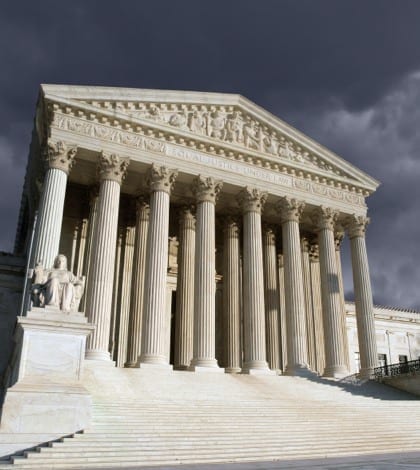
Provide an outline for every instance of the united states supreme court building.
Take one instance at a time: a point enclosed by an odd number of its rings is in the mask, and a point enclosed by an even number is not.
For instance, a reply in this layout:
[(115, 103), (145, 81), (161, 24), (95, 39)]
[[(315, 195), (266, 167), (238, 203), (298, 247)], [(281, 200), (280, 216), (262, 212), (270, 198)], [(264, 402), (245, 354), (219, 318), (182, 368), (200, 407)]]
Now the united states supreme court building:
[[(0, 255), (0, 312), (3, 319), (1, 359), (4, 392), (0, 431), (2, 456), (81, 431), (98, 432), (92, 422), (106, 429), (109, 409), (126, 420), (140, 412), (138, 426), (147, 428), (144, 419), (151, 408), (116, 409), (122, 395), (127, 402), (153, 403), (156, 416), (167, 416), (162, 426), (172, 421), (167, 408), (175, 405), (178, 394), (186, 410), (185, 393), (198, 411), (201, 404), (211, 416), (211, 403), (229, 403), (229, 413), (236, 411), (229, 394), (259, 410), (287, 390), (294, 390), (289, 412), (313, 395), (320, 398), (309, 407), (313, 412), (337, 400), (337, 426), (346, 419), (338, 393), (347, 393), (352, 414), (368, 407), (361, 397), (352, 396), (336, 386), (348, 377), (365, 383), (377, 367), (420, 359), (420, 313), (373, 305), (366, 241), (368, 231), (367, 200), (380, 184), (375, 179), (247, 99), (233, 94), (56, 85), (41, 85), (20, 208), (14, 254)], [(349, 238), (355, 303), (345, 301), (340, 249), (344, 238)], [(12, 457), (11, 462), (30, 469), (57, 464), (53, 452)], [(417, 415), (409, 400), (399, 412), (407, 414), (407, 425), (414, 434)], [(283, 454), (258, 448), (249, 458), (283, 458)], [(83, 466), (71, 452), (66, 461), (79, 469)], [(324, 456), (332, 438), (329, 434), (319, 452)], [(92, 453), (91, 463), (107, 465)], [(222, 451), (205, 461), (221, 461)], [(171, 463), (161, 455), (151, 462)], [(142, 462), (138, 447), (133, 462)], [(226, 450), (226, 461), (238, 455)], [(190, 410), (188, 428), (195, 419)], [(176, 462), (190, 462), (182, 455)], [(393, 423), (383, 424), (388, 433)]]

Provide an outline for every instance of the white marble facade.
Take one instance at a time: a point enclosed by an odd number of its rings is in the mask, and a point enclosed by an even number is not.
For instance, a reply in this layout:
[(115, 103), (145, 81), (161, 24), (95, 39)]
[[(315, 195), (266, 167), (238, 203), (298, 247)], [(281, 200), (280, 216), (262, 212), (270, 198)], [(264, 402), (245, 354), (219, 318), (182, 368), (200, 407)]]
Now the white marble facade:
[(31, 264), (41, 261), (47, 268), (59, 252), (67, 255), (70, 270), (77, 276), (86, 276), (85, 295), (80, 306), (96, 329), (87, 339), (86, 358), (103, 361), (115, 360), (118, 367), (153, 367), (238, 373), (275, 374), (306, 374), (312, 371), (331, 377), (343, 377), (352, 371), (347, 330), (339, 245), (345, 233), (350, 239), (354, 279), (359, 361), (362, 374), (368, 374), (379, 364), (364, 230), (368, 224), (366, 198), (379, 186), (377, 181), (240, 95), (112, 88), (42, 85), (37, 109), (35, 138), (31, 148), (16, 245), (23, 250), (28, 247), (28, 234), (37, 205), (38, 214)]

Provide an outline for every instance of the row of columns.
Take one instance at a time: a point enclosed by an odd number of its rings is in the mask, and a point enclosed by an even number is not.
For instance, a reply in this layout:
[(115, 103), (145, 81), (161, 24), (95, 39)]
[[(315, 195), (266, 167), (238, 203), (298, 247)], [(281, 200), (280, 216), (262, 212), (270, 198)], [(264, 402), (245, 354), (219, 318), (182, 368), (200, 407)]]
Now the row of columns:
[[(276, 264), (276, 255), (273, 235), (266, 231), (263, 239), (261, 228), (261, 214), (267, 194), (255, 188), (245, 188), (237, 195), (243, 216), (243, 278), (240, 282), (239, 234), (237, 222), (233, 220), (225, 228), (225, 267), (224, 284), (228, 371), (239, 371), (241, 358), (240, 325), (241, 297), (244, 323), (244, 358), (242, 372), (258, 373), (279, 369), (280, 348), (278, 318), (279, 299), (273, 296)], [(195, 179), (193, 187), (197, 205), (194, 231), (194, 218), (190, 209), (185, 209), (181, 222), (179, 279), (176, 328), (181, 339), (175, 353), (176, 363), (181, 368), (218, 370), (215, 354), (215, 203), (223, 182), (200, 176)], [(165, 351), (165, 302), (170, 193), (177, 175), (177, 171), (153, 165), (149, 172), (150, 206), (144, 201), (138, 201), (133, 288), (135, 294), (130, 309), (130, 335), (127, 366), (168, 366)], [(110, 328), (116, 239), (117, 235), (120, 187), (128, 166), (128, 159), (102, 153), (99, 159), (100, 185), (90, 255), (86, 309), (90, 321), (96, 325), (96, 330), (88, 340), (86, 358), (109, 361), (108, 345)], [(307, 325), (299, 220), (304, 206), (302, 202), (284, 196), (277, 205), (282, 227), (287, 355), (286, 373), (298, 374), (308, 370)], [(335, 252), (334, 225), (338, 212), (321, 207), (317, 218), (325, 349), (325, 374), (335, 377), (346, 373), (345, 347), (343, 343), (337, 260)], [(67, 176), (76, 151), (60, 143), (50, 149), (48, 160), (51, 164), (46, 174), (34, 252), (34, 260), (42, 259), (46, 265), (57, 255)], [(364, 237), (367, 218), (360, 216), (348, 220), (351, 245), (362, 371), (370, 371), (377, 363), (372, 300)], [(50, 217), (46, 217), (51, 204), (59, 205)], [(51, 158), (51, 154), (58, 154), (58, 159)]]

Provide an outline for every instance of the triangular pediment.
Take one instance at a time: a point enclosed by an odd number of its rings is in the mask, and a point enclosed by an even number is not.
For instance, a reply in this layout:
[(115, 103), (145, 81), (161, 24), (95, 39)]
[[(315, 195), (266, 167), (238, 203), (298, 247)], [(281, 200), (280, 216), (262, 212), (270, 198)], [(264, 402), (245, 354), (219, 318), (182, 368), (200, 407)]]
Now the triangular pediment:
[(193, 139), (218, 146), (238, 154), (246, 160), (256, 156), (260, 166), (269, 166), (274, 164), (291, 166), (301, 173), (308, 172), (318, 174), (320, 178), (331, 178), (341, 181), (345, 184), (355, 185), (369, 192), (375, 191), (379, 183), (374, 179), (272, 114), (240, 95), (230, 94), (136, 89), (55, 85), (41, 85), (42, 93), (47, 100), (64, 102), (68, 105), (75, 105), (91, 111), (95, 110), (109, 116), (131, 120), (140, 123), (145, 123), (169, 132), (182, 134), (187, 139)]

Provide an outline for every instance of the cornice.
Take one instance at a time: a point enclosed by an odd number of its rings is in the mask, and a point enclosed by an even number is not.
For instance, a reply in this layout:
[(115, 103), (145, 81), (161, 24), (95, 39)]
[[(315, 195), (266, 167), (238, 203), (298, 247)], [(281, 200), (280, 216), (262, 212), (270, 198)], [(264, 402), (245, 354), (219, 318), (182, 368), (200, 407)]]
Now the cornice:
[(78, 116), (74, 115), (69, 107), (67, 115), (57, 109), (52, 112), (53, 117), (50, 132), (59, 135), (61, 139), (77, 140), (83, 148), (83, 137), (96, 143), (100, 150), (108, 147), (109, 152), (124, 153), (135, 161), (137, 149), (149, 155), (155, 153), (214, 168), (223, 169), (227, 171), (254, 177), (261, 182), (266, 181), (292, 191), (296, 190), (302, 194), (312, 194), (316, 198), (323, 198), (318, 204), (326, 204), (325, 197), (334, 205), (342, 207), (344, 213), (366, 212), (365, 200), (361, 189), (357, 193), (355, 187), (342, 186), (339, 182), (335, 186), (333, 181), (323, 181), (318, 183), (319, 179), (310, 175), (298, 176), (295, 171), (283, 172), (281, 167), (271, 168), (258, 166), (252, 162), (240, 160), (233, 155), (217, 152), (214, 147), (202, 149), (186, 145), (185, 139), (148, 128), (127, 123), (127, 125), (117, 127), (111, 125), (108, 116), (104, 122), (100, 122), (96, 114), (88, 120), (85, 112)]
[[(263, 109), (239, 95), (185, 92), (167, 92), (160, 90), (132, 90), (132, 99), (137, 98), (137, 102), (120, 101), (131, 96), (117, 88), (103, 88), (107, 93), (98, 93), (97, 87), (79, 87), (84, 93), (74, 93), (78, 87), (54, 86), (48, 85), (42, 87), (45, 98), (50, 105), (55, 105), (56, 111), (105, 123), (117, 128), (132, 128), (141, 127), (145, 132), (161, 134), (173, 142), (178, 140), (182, 144), (208, 152), (232, 157), (265, 168), (279, 168), (282, 172), (296, 175), (322, 183), (338, 187), (352, 188), (365, 196), (369, 195), (378, 187), (378, 182)], [(217, 139), (208, 135), (200, 135), (192, 132), (187, 126), (183, 129), (169, 123), (169, 116), (183, 111), (187, 110), (189, 115), (196, 109), (212, 113), (222, 109), (225, 117), (236, 112), (241, 113), (241, 123), (248, 117), (269, 134), (276, 133), (277, 139), (284, 138), (283, 156), (272, 154), (266, 150), (268, 142), (264, 144), (264, 149), (246, 147), (244, 143), (240, 143)], [(156, 122), (146, 115), (153, 106), (164, 109), (166, 122)], [(58, 94), (77, 96), (77, 99), (66, 98)], [(159, 97), (161, 103), (146, 100)], [(177, 98), (186, 102), (168, 102)], [(109, 101), (102, 100), (109, 95)], [(212, 100), (217, 100), (217, 104), (212, 104)], [(202, 102), (197, 102), (200, 97)]]
[(296, 178), (295, 183), (295, 188), (307, 191), (311, 190), (320, 195), (326, 195), (330, 193), (333, 198), (340, 199), (340, 193), (346, 192), (347, 198), (351, 198), (353, 203), (364, 206), (363, 198), (369, 195), (370, 191), (365, 189), (355, 182), (342, 177), (335, 178), (319, 169), (309, 169), (294, 162), (281, 162), (277, 159), (261, 155), (258, 151), (246, 152), (236, 152), (222, 145), (218, 145), (203, 136), (188, 136), (182, 130), (170, 128), (170, 132), (155, 123), (137, 118), (133, 118), (113, 112), (108, 111), (66, 102), (60, 98), (55, 102), (49, 102), (49, 120), (52, 126), (62, 130), (70, 126), (73, 132), (88, 135), (94, 128), (96, 137), (139, 148), (143, 145), (142, 137), (148, 138), (146, 150), (160, 151), (165, 142), (211, 154), (246, 163), (255, 167), (273, 171), (279, 174), (290, 175)]

